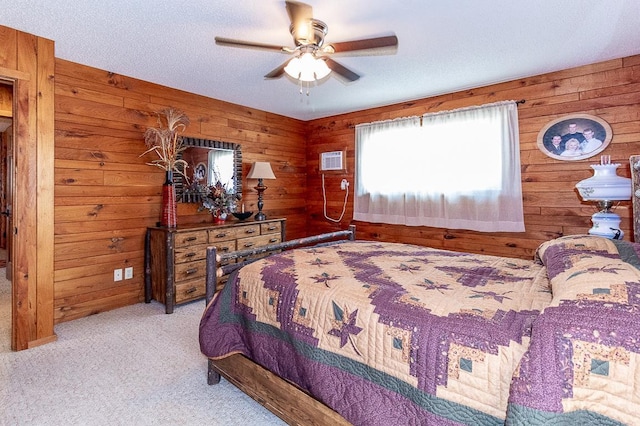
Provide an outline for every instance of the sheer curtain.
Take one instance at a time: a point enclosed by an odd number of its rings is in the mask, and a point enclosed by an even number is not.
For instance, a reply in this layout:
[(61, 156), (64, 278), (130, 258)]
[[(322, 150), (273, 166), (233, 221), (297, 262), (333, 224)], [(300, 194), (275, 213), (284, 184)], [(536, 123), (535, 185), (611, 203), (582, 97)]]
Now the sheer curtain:
[(421, 117), (406, 118), (356, 126), (356, 166), (354, 219), (372, 222), (473, 230), (491, 232), (501, 231), (524, 232), (517, 110), (516, 102), (501, 102), (494, 104), (424, 115), (420, 126)]
[(216, 181), (220, 181), (229, 191), (235, 192), (234, 169), (234, 150), (218, 149), (210, 149), (208, 156), (208, 175), (207, 177), (209, 185), (215, 185)]

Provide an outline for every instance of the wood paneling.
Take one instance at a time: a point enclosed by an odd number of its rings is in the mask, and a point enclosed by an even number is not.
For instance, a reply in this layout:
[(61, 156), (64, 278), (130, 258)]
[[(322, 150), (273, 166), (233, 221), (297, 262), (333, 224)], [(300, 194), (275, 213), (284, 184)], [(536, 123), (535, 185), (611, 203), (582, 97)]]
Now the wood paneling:
[[(265, 212), (270, 218), (287, 217), (287, 238), (303, 237), (306, 231), (305, 195), (306, 187), (305, 123), (300, 121), (164, 87), (63, 60), (57, 58), (55, 93), (55, 277), (55, 321), (60, 322), (143, 301), (144, 236), (147, 227), (156, 225), (160, 218), (161, 192), (165, 174), (159, 169), (146, 165), (152, 156), (139, 157), (145, 150), (143, 134), (147, 127), (156, 125), (156, 112), (169, 106), (183, 110), (191, 121), (184, 135), (199, 138), (220, 140), (241, 144), (243, 156), (243, 202), (247, 210), (257, 211), (257, 181), (247, 181), (246, 176), (253, 161), (270, 161), (277, 179), (269, 182), (269, 189), (264, 193)], [(212, 217), (206, 212), (198, 212), (196, 204), (178, 204), (178, 225), (212, 223)], [(113, 282), (113, 269), (134, 267), (134, 279)]]
[[(345, 227), (350, 223), (357, 224), (357, 238), (363, 239), (405, 242), (442, 248), (530, 259), (541, 242), (558, 236), (586, 232), (591, 226), (590, 216), (595, 212), (594, 204), (582, 202), (574, 186), (580, 180), (592, 176), (591, 164), (599, 162), (599, 156), (579, 161), (560, 161), (550, 158), (539, 151), (536, 144), (538, 132), (550, 121), (567, 114), (580, 113), (592, 114), (606, 120), (613, 129), (612, 144), (603, 152), (622, 165), (618, 174), (629, 177), (628, 162), (630, 155), (640, 153), (640, 56), (634, 56), (455, 93), (315, 120), (308, 123), (309, 137), (307, 147), (308, 233), (325, 232)], [(318, 169), (318, 156), (321, 151), (347, 150), (347, 173), (326, 174), (327, 214), (336, 219), (340, 214), (345, 193), (340, 190), (340, 181), (346, 177), (354, 187), (355, 124), (365, 123), (500, 101), (525, 99), (526, 103), (518, 106), (519, 120), (523, 193), (526, 233), (483, 233), (470, 231), (423, 227), (414, 227), (358, 222), (353, 221), (353, 195), (350, 194), (344, 219), (339, 225), (324, 219), (321, 175)], [(628, 239), (632, 238), (630, 211), (630, 202), (622, 202), (615, 211), (624, 218), (621, 225)]]
[(10, 168), (13, 172), (12, 184), (8, 191), (12, 204), (12, 260), (10, 264), (12, 281), (12, 328), (11, 345), (13, 350), (21, 350), (55, 340), (53, 314), (53, 145), (54, 45), (52, 41), (5, 27), (0, 26), (0, 78), (11, 83), (14, 91), (13, 116), (14, 135)]
[(0, 117), (13, 117), (13, 101), (12, 86), (3, 84), (0, 80)]
[[(547, 157), (536, 148), (537, 132), (549, 121), (570, 113), (589, 113), (607, 120), (613, 129), (613, 140), (605, 153), (626, 166), (629, 155), (640, 152), (640, 55), (460, 92), (306, 122), (216, 100), (59, 59), (53, 57), (53, 42), (0, 26), (0, 75), (14, 82), (16, 97), (15, 126), (17, 187), (24, 188), (15, 200), (17, 229), (20, 238), (15, 246), (14, 301), (13, 316), (17, 331), (12, 339), (20, 350), (54, 338), (53, 324), (142, 301), (144, 231), (160, 219), (162, 171), (145, 165), (143, 132), (155, 123), (155, 112), (169, 106), (183, 110), (192, 121), (185, 135), (228, 141), (242, 145), (245, 178), (253, 161), (270, 161), (277, 179), (268, 182), (264, 210), (270, 218), (287, 218), (287, 238), (297, 238), (320, 232), (346, 228), (351, 221), (353, 197), (350, 193), (345, 218), (338, 224), (324, 219), (318, 159), (320, 152), (342, 150), (347, 152), (347, 173), (326, 174), (327, 212), (333, 218), (340, 216), (344, 194), (339, 188), (341, 179), (347, 178), (354, 187), (354, 128), (356, 124), (512, 99), (527, 99), (519, 108), (522, 174), (526, 232), (488, 234), (459, 230), (358, 223), (357, 238), (411, 242), (445, 248), (529, 258), (541, 241), (561, 235), (587, 231), (594, 206), (581, 202), (574, 186), (577, 181), (592, 175), (589, 166), (596, 158), (567, 163)], [(211, 217), (192, 204), (178, 204), (179, 225), (211, 222)], [(245, 209), (257, 211), (256, 181), (245, 181), (243, 190)], [(113, 269), (134, 266), (134, 279), (113, 282)], [(617, 210), (623, 218), (623, 231), (631, 236), (630, 205), (624, 202)]]

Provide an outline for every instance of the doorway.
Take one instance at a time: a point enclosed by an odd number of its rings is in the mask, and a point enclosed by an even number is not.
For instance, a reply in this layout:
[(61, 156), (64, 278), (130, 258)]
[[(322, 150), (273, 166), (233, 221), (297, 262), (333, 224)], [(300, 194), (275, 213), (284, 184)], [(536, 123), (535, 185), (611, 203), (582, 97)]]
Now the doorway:
[(10, 267), (7, 268), (10, 254), (10, 241), (11, 233), (7, 230), (11, 229), (9, 213), (10, 209), (10, 174), (9, 174), (13, 141), (13, 83), (0, 82), (0, 352), (7, 352), (11, 350), (12, 326), (11, 320), (12, 316), (12, 296)]
[(7, 194), (11, 196), (12, 213), (10, 231), (7, 236), (11, 238), (8, 268), (11, 272), (11, 350), (23, 350), (55, 341), (57, 337), (54, 331), (54, 245), (55, 98), (55, 48), (54, 41), (0, 25), (0, 88), (8, 83), (12, 93), (11, 111), (13, 124), (12, 139), (13, 155), (10, 161), (11, 168)]

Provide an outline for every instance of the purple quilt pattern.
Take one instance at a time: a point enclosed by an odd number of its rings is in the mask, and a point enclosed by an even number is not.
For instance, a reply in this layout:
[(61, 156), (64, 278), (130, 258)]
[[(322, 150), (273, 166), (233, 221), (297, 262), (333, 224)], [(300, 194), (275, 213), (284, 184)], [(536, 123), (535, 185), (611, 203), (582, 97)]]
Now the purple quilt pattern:
[(561, 238), (542, 245), (537, 253), (548, 269), (553, 295), (551, 303), (534, 322), (530, 346), (514, 376), (506, 424), (515, 425), (583, 424), (602, 425), (640, 424), (640, 282), (639, 259), (640, 245), (590, 236), (572, 236)]
[(229, 282), (206, 311), (201, 322), (200, 339), (202, 352), (213, 359), (241, 353), (306, 390), (355, 424), (430, 424), (447, 425), (462, 424), (485, 425), (504, 423), (512, 376), (529, 345), (533, 321), (552, 300), (545, 266), (536, 262), (446, 251), (393, 243), (350, 242), (327, 246), (287, 251), (245, 266)]

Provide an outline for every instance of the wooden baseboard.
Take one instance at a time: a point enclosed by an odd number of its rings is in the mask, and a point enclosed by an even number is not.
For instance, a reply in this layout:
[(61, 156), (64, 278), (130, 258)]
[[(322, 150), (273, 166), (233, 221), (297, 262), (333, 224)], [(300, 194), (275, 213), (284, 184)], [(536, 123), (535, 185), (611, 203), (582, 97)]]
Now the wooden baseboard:
[(58, 335), (54, 334), (53, 335), (43, 338), (35, 340), (29, 341), (27, 344), (27, 349), (30, 349), (39, 346), (57, 341), (57, 336)]

